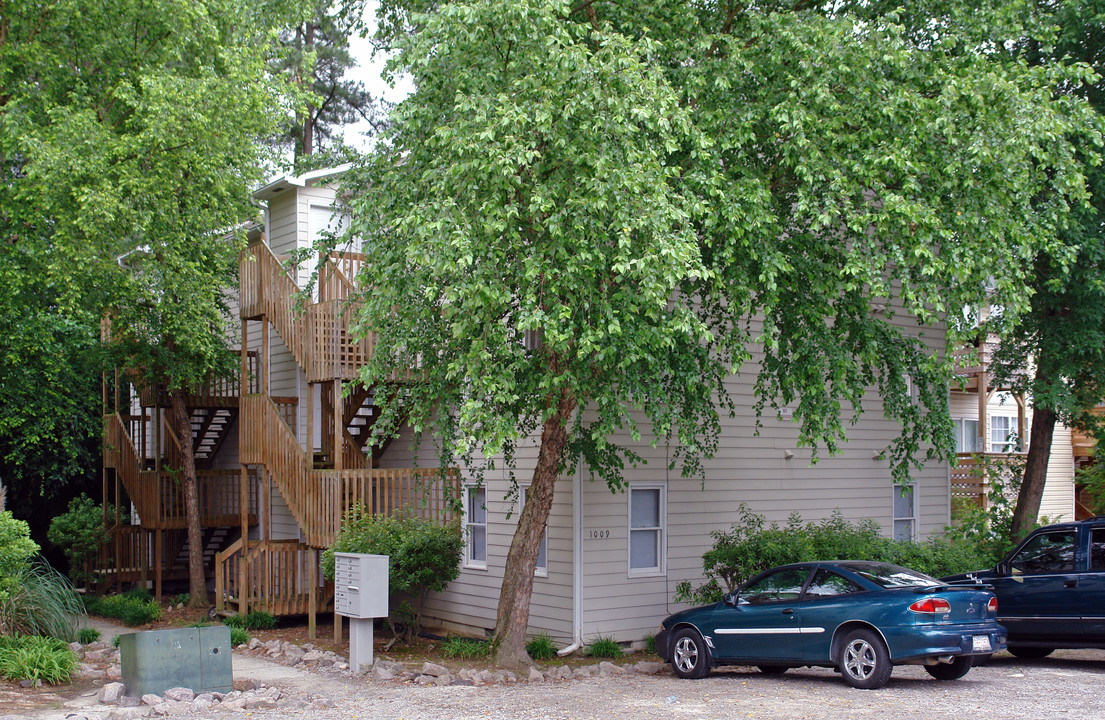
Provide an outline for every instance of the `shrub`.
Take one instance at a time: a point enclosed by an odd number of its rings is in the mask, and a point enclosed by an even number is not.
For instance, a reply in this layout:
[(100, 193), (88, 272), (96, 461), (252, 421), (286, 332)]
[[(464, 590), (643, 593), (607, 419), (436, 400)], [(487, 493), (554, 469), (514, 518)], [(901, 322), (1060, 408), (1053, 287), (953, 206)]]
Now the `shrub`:
[(85, 645), (90, 644), (99, 640), (101, 636), (101, 632), (95, 628), (87, 627), (78, 629), (77, 640), (80, 644)]
[(870, 518), (851, 523), (837, 511), (821, 522), (803, 523), (799, 515), (792, 514), (785, 525), (766, 524), (763, 516), (752, 513), (743, 503), (739, 511), (739, 521), (728, 531), (713, 531), (714, 544), (703, 556), (703, 566), (707, 581), (697, 588), (685, 581), (676, 586), (675, 601), (701, 604), (719, 601), (724, 591), (734, 591), (738, 586), (758, 573), (775, 566), (794, 562), (850, 559), (888, 562), (905, 566), (936, 577), (974, 570), (990, 564), (986, 554), (968, 542), (952, 542), (946, 537), (923, 542), (897, 541), (882, 537), (879, 525)]
[(624, 654), (621, 645), (611, 637), (599, 635), (595, 637), (587, 646), (587, 654), (592, 657), (614, 659), (621, 658)]
[(14, 587), (0, 603), (0, 635), (40, 635), (71, 642), (77, 638), (77, 619), (84, 611), (80, 598), (75, 592), (68, 579), (40, 559), (23, 564), (12, 578)]
[(442, 653), (445, 657), (461, 659), (482, 658), (490, 655), (490, 645), (489, 641), (457, 637), (448, 637), (441, 647)]
[(230, 629), (230, 639), (231, 647), (236, 647), (243, 644), (246, 644), (250, 641), (251, 637), (245, 629), (235, 627)]
[(550, 635), (546, 633), (540, 633), (529, 640), (526, 644), (526, 649), (531, 658), (539, 661), (552, 659), (556, 656), (557, 650)]
[(79, 584), (93, 579), (85, 570), (88, 561), (97, 555), (101, 547), (110, 537), (104, 526), (104, 508), (84, 494), (70, 501), (67, 512), (57, 516), (51, 520), (47, 535), (50, 542), (62, 549), (69, 564), (69, 577)]
[(68, 681), (78, 664), (77, 658), (64, 642), (56, 638), (37, 636), (0, 636), (0, 677), (13, 681), (22, 680), (40, 680), (45, 683), (57, 685)]
[(251, 610), (244, 616), (242, 628), (249, 630), (263, 630), (275, 628), (276, 623), (276, 617), (267, 611), (257, 610)]
[[(389, 556), (389, 593), (400, 598), (400, 603), (390, 603), (396, 615), (405, 617), (407, 636), (412, 637), (419, 624), (420, 614), (426, 595), (431, 591), (441, 591), (459, 575), (463, 542), (458, 524), (443, 525), (416, 517), (409, 511), (399, 515), (371, 515), (356, 505), (347, 516), (335, 544), (326, 550), (323, 557), (323, 573), (329, 580), (334, 578), (334, 552), (368, 553)], [(397, 632), (393, 622), (392, 631)]]
[(658, 655), (656, 643), (656, 636), (651, 634), (645, 637), (645, 651), (653, 655)]
[(17, 585), (20, 572), (39, 551), (39, 546), (30, 539), (29, 527), (26, 522), (15, 519), (10, 511), (0, 511), (0, 602), (4, 601)]
[[(1007, 458), (982, 457), (979, 471), (985, 472), (988, 482), (987, 507), (954, 507), (953, 522), (945, 531), (945, 536), (955, 547), (972, 548), (975, 554), (981, 557), (981, 561), (974, 569), (993, 565), (1004, 557), (1022, 539), (1012, 537), (1012, 518), (1024, 473), (1025, 459), (1021, 457)], [(1046, 524), (1049, 520), (1044, 516), (1035, 525)]]
[(143, 600), (143, 594), (146, 598), (150, 596), (145, 592), (128, 592), (121, 595), (99, 597), (91, 596), (85, 598), (84, 603), (88, 613), (121, 620), (125, 624), (132, 627), (149, 623), (161, 618), (161, 607), (153, 598)]
[(231, 615), (223, 618), (222, 621), (224, 625), (232, 628), (245, 629), (245, 616), (239, 615)]

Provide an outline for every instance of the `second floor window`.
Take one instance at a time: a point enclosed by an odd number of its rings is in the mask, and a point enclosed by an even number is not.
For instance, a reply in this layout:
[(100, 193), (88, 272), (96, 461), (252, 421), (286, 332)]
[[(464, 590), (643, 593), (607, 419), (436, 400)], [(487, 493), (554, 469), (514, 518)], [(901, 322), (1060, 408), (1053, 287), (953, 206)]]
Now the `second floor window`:
[(1016, 418), (1008, 416), (991, 416), (990, 421), (990, 452), (999, 453), (1008, 453), (1015, 452), (1018, 448), (1016, 429)]
[(952, 419), (955, 427), (956, 453), (974, 453), (979, 452), (978, 421), (976, 420), (961, 418)]

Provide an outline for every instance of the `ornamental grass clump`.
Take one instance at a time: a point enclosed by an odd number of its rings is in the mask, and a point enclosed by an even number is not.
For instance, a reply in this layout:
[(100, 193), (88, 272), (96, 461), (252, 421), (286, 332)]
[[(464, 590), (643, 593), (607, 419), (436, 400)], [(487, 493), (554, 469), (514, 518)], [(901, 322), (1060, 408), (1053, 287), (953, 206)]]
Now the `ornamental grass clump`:
[(526, 649), (531, 658), (537, 661), (548, 660), (552, 659), (556, 656), (557, 650), (551, 636), (547, 633), (540, 633), (526, 642)]
[(10, 681), (29, 680), (55, 685), (68, 682), (78, 665), (77, 657), (61, 639), (38, 636), (0, 636), (0, 676)]

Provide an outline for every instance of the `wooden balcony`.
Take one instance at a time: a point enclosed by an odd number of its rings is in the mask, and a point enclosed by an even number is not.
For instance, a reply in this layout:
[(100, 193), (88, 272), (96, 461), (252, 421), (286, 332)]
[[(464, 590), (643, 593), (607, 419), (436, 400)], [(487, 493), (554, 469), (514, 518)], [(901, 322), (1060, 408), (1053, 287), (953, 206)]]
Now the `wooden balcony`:
[(958, 453), (956, 464), (950, 469), (950, 494), (952, 499), (953, 511), (974, 508), (988, 508), (990, 487), (987, 469), (1001, 462), (1023, 457), (1022, 453)]

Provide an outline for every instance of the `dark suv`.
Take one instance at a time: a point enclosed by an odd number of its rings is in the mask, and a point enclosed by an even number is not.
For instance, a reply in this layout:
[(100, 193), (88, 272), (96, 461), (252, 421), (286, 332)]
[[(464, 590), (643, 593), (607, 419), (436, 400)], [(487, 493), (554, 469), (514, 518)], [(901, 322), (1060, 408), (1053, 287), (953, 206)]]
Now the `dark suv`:
[(1008, 629), (1008, 650), (1019, 658), (1042, 658), (1057, 648), (1105, 647), (1105, 515), (1082, 521), (1049, 525), (1035, 530), (995, 568), (946, 578), (947, 582), (979, 580), (991, 584), (998, 599), (998, 621)]

